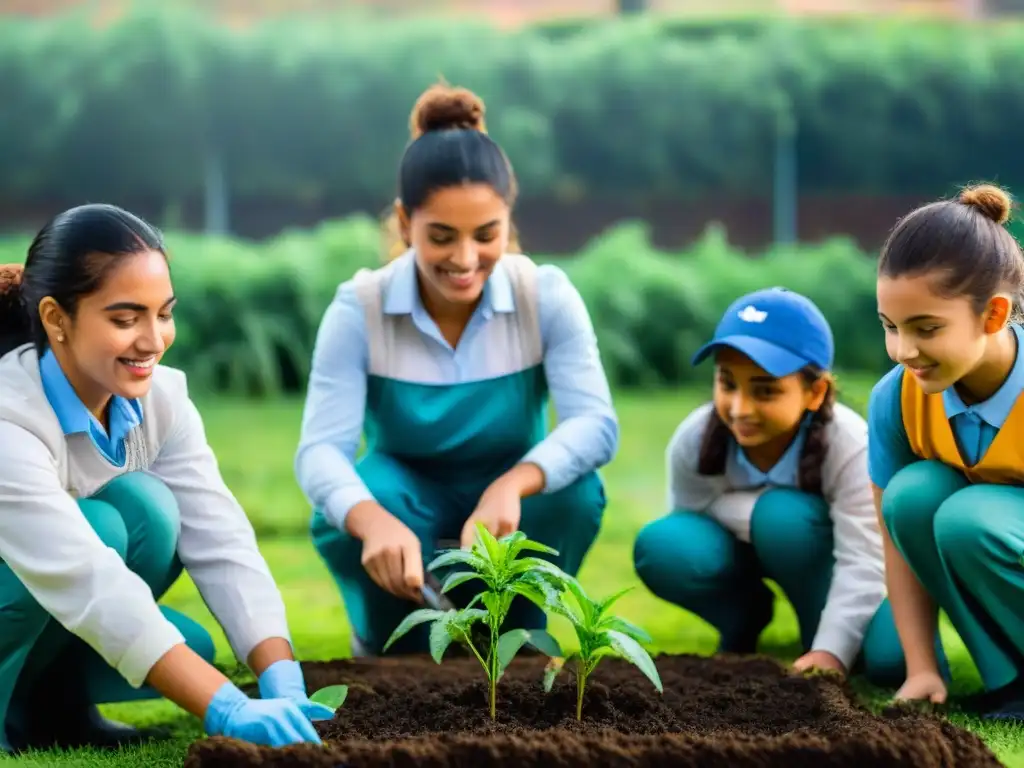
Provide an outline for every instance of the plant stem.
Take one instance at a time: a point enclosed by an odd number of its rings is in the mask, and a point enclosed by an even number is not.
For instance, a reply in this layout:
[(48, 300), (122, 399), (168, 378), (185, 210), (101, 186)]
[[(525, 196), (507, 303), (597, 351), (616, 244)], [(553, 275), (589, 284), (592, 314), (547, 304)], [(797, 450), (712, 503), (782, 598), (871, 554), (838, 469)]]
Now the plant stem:
[(498, 673), (498, 653), (497, 649), (498, 631), (498, 627), (492, 624), (491, 631), (491, 652), (490, 657), (491, 665), (489, 677), (490, 677), (490, 714), (492, 721), (496, 719), (496, 689)]
[(585, 671), (580, 663), (578, 670), (577, 679), (577, 699), (576, 716), (578, 721), (581, 721), (584, 690), (587, 676)]

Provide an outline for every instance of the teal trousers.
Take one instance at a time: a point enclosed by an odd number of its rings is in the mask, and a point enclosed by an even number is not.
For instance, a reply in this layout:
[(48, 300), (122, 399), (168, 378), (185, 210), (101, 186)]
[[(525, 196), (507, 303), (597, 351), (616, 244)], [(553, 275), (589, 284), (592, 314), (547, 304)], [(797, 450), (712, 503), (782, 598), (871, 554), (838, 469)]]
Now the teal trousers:
[[(802, 649), (809, 652), (825, 604), (834, 568), (833, 529), (827, 504), (822, 498), (792, 489), (776, 488), (764, 492), (756, 502), (751, 522), (751, 543), (742, 542), (710, 516), (684, 510), (675, 511), (644, 526), (634, 543), (634, 567), (640, 579), (655, 595), (700, 616), (719, 631), (723, 650), (739, 645), (737, 638), (750, 635), (751, 627), (758, 633), (771, 618), (774, 594), (764, 581), (766, 577), (777, 583), (791, 603), (797, 616)], [(855, 668), (877, 685), (896, 686), (904, 681), (905, 663), (889, 604), (883, 601), (868, 627)]]
[[(420, 540), (425, 564), (434, 558), (439, 539), (459, 539), (464, 522), (473, 511), (486, 482), (463, 488), (425, 478), (394, 458), (382, 453), (370, 453), (359, 462), (356, 469), (379, 504), (413, 530)], [(363, 651), (378, 656), (394, 629), (407, 614), (421, 606), (392, 595), (375, 584), (361, 564), (362, 541), (332, 526), (317, 509), (312, 518), (311, 531), (315, 546), (339, 588), (352, 629)], [(558, 492), (531, 496), (522, 500), (520, 528), (528, 537), (556, 549), (559, 556), (542, 556), (572, 575), (576, 575), (599, 530), (606, 503), (602, 482), (594, 472)], [(510, 609), (503, 628), (546, 628), (546, 614), (531, 603), (517, 596)], [(388, 655), (428, 652), (429, 648), (429, 625), (421, 625), (394, 643), (387, 651)], [(448, 594), (457, 605), (464, 604), (481, 589), (481, 582), (474, 580), (455, 588)]]
[[(88, 700), (95, 704), (157, 698), (161, 695), (149, 686), (134, 689), (87, 644), (66, 630), (39, 605), (5, 563), (0, 560), (0, 725), (0, 748), (9, 751), (6, 734), (7, 724), (25, 715), (21, 705), (49, 667), (59, 662), (62, 669), (72, 668), (78, 671), (77, 679), (62, 679), (69, 686), (81, 686)], [(103, 543), (116, 551), (130, 568), (149, 585), (158, 601), (183, 571), (176, 552), (180, 521), (176, 501), (165, 485), (151, 476), (140, 473), (129, 473), (114, 480), (93, 497), (78, 501), (81, 511)], [(214, 660), (214, 645), (211, 636), (198, 624), (170, 608), (162, 607), (163, 613), (183, 634), (189, 646), (209, 662)]]
[(948, 617), (967, 648), (987, 689), (991, 690), (1020, 679), (1024, 669), (1024, 488), (1006, 485), (970, 484), (959, 471), (936, 461), (922, 461), (907, 466), (894, 476), (883, 493), (882, 508), (884, 522), (894, 543), (918, 579)]

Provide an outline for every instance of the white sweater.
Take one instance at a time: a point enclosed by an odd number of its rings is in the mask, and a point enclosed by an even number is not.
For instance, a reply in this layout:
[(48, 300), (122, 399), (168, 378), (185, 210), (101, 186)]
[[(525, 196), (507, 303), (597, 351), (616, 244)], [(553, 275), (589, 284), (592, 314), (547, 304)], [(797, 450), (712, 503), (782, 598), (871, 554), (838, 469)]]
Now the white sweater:
[(201, 418), (189, 397), (184, 373), (164, 366), (155, 367), (150, 393), (141, 399), (144, 421), (128, 436), (127, 465), (118, 469), (105, 460), (86, 434), (65, 435), (42, 389), (36, 350), (27, 344), (0, 358), (0, 556), (50, 616), (90, 645), (135, 688), (142, 685), (153, 665), (184, 637), (159, 611), (149, 587), (112, 550), (104, 545), (81, 513), (75, 499), (89, 497), (114, 478), (127, 471), (145, 471), (166, 483), (178, 502), (181, 524), (177, 553), (211, 611), (222, 626), (236, 656), (244, 663), (254, 646), (271, 637), (289, 638), (283, 600), (258, 549), (251, 523), (222, 480), (214, 455), (207, 443)]
[[(828, 451), (822, 467), (822, 489), (833, 521), (835, 566), (831, 585), (812, 649), (830, 651), (849, 668), (858, 654), (867, 627), (885, 596), (884, 553), (867, 467), (867, 423), (858, 413), (841, 404), (836, 404), (833, 421), (826, 428)], [(712, 403), (706, 403), (688, 415), (673, 434), (666, 453), (669, 480), (668, 503), (671, 509), (683, 509), (705, 513), (718, 521), (742, 540), (749, 541), (750, 520), (756, 500), (767, 488), (736, 490), (743, 487), (743, 473), (731, 450), (724, 476), (701, 476), (697, 470), (702, 438), (712, 407)]]

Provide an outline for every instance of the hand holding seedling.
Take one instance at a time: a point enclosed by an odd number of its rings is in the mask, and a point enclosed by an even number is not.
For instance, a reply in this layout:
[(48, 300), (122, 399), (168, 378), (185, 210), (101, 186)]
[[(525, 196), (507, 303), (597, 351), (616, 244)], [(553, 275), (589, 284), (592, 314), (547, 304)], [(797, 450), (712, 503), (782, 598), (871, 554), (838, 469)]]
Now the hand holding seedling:
[(821, 650), (812, 650), (799, 658), (793, 663), (793, 668), (798, 671), (804, 671), (812, 669), (829, 670), (833, 670), (845, 675), (847, 671), (845, 665), (835, 656), (829, 652)]
[[(491, 719), (496, 715), (496, 685), (519, 650), (528, 643), (551, 656), (561, 656), (561, 650), (554, 638), (542, 630), (513, 629), (498, 635), (514, 597), (522, 596), (542, 607), (546, 601), (546, 590), (552, 589), (549, 582), (556, 582), (566, 575), (551, 562), (535, 557), (519, 557), (526, 550), (558, 555), (556, 550), (528, 539), (520, 530), (499, 539), (495, 538), (483, 523), (478, 521), (475, 528), (476, 536), (470, 548), (445, 551), (428, 565), (428, 570), (457, 565), (468, 566), (469, 570), (452, 572), (441, 587), (443, 593), (471, 580), (481, 580), (486, 588), (464, 608), (451, 610), (421, 609), (410, 613), (393, 632), (384, 647), (385, 651), (395, 641), (419, 624), (431, 622), (430, 651), (435, 661), (440, 664), (445, 651), (454, 640), (464, 643), (479, 661), (489, 681)], [(476, 648), (471, 635), (472, 626), (482, 621), (490, 631), (489, 648)], [(480, 602), (485, 608), (474, 608)]]
[(297, 661), (285, 659), (274, 662), (261, 673), (257, 680), (261, 698), (266, 699), (287, 699), (295, 703), (303, 713), (312, 720), (331, 719), (335, 710), (323, 704), (311, 701), (308, 696), (300, 665)]
[(352, 509), (345, 523), (352, 534), (363, 541), (361, 564), (376, 584), (393, 595), (416, 602), (422, 602), (421, 589), (423, 582), (423, 563), (420, 541), (411, 529), (376, 503), (364, 502)]
[(501, 538), (518, 530), (521, 518), (521, 496), (519, 491), (513, 484), (499, 480), (490, 486), (480, 498), (476, 508), (464, 524), (461, 535), (461, 547), (468, 548), (472, 546), (478, 524), (482, 524), (494, 537)]

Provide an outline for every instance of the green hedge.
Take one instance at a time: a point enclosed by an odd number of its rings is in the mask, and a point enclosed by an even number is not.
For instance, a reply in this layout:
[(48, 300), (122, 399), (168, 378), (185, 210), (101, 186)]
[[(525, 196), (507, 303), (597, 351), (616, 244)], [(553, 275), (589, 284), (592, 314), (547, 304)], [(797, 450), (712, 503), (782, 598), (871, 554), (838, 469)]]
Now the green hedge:
[[(764, 286), (783, 285), (812, 297), (841, 334), (837, 364), (845, 370), (881, 373), (887, 365), (882, 333), (876, 317), (873, 260), (843, 240), (819, 246), (779, 249), (752, 258), (729, 246), (722, 233), (712, 228), (694, 248), (680, 253), (659, 252), (650, 245), (644, 225), (631, 223), (606, 232), (573, 258), (556, 260), (572, 278), (589, 307), (610, 379), (619, 387), (650, 387), (707, 381), (707, 371), (691, 369), (689, 361), (695, 349), (710, 336), (725, 307), (739, 295)], [(185, 369), (196, 388), (267, 396), (305, 386), (317, 326), (339, 283), (351, 277), (359, 267), (379, 265), (380, 235), (376, 221), (358, 217), (325, 224), (316, 230), (290, 233), (257, 245), (239, 240), (171, 234), (172, 270), (180, 303), (176, 311), (178, 338), (166, 361)], [(0, 244), (0, 262), (20, 261), (24, 240)]]
[(235, 200), (246, 196), (322, 204), (331, 209), (382, 204), (393, 197), (396, 164), (406, 140), (408, 113), (417, 95), (440, 76), (476, 89), (488, 102), (492, 132), (506, 147), (520, 173), (525, 196), (768, 194), (777, 125), (796, 124), (801, 188), (804, 193), (850, 192), (946, 194), (956, 185), (981, 177), (1024, 185), (1024, 155), (1018, 148), (1024, 116), (1024, 27), (926, 23), (918, 20), (771, 23), (760, 18), (686, 23), (650, 17), (599, 23), (572, 22), (508, 33), (469, 22), (275, 21), (239, 33), (153, 3), (112, 26), (86, 30), (81, 16), (27, 21), (0, 19), (0, 135), (10, 152), (0, 152), (0, 195), (12, 200), (150, 200), (169, 208), (200, 199), (208, 172), (224, 169)]

